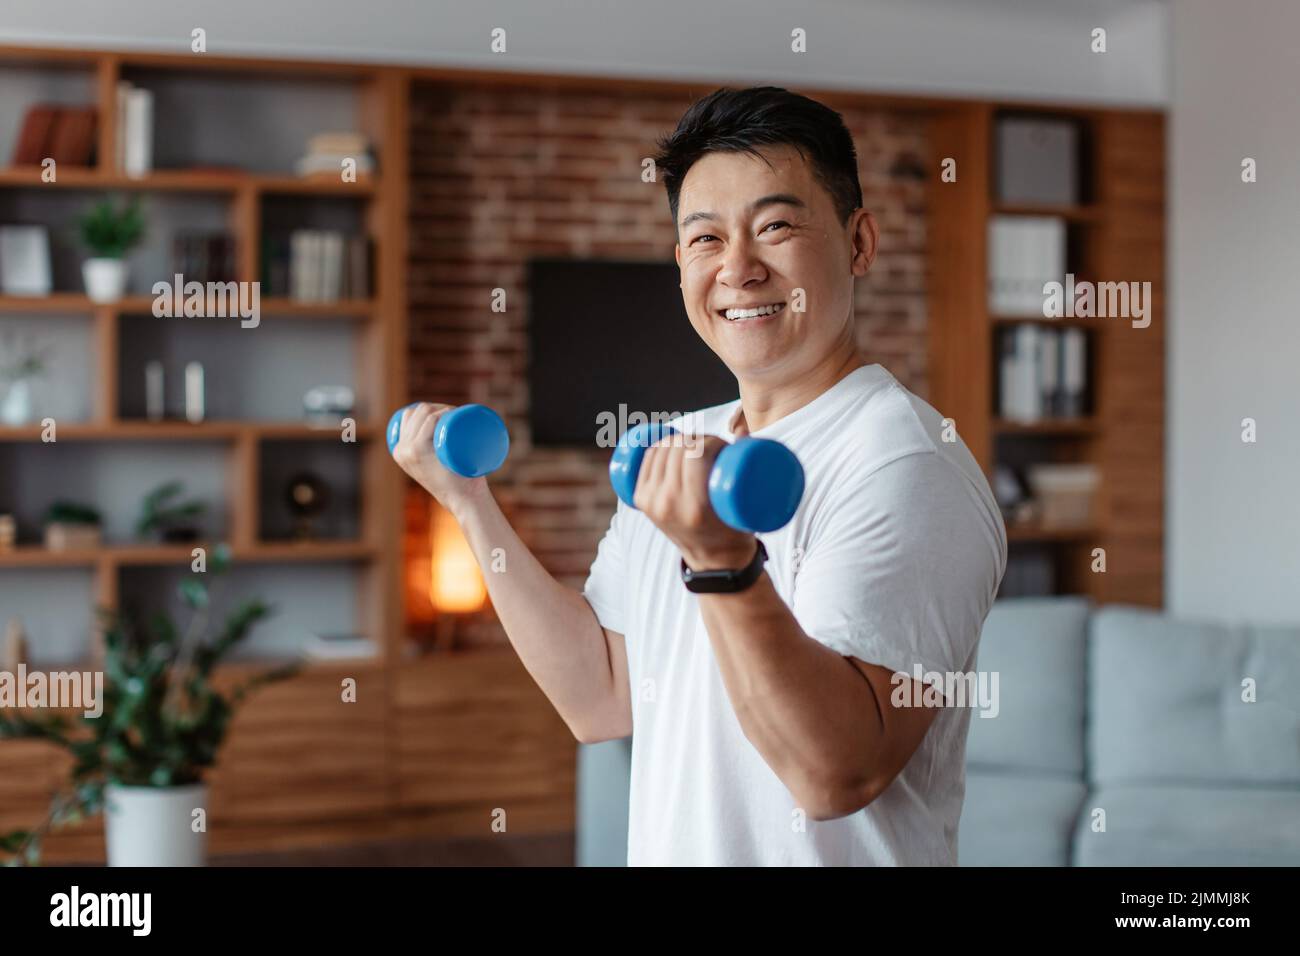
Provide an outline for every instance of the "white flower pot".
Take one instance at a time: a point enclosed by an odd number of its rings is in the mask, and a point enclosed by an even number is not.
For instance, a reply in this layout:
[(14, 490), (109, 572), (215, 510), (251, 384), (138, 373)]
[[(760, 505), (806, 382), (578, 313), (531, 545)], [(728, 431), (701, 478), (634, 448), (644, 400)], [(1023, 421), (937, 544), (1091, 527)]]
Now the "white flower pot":
[(83, 262), (83, 277), (88, 297), (95, 302), (103, 303), (114, 302), (120, 299), (125, 292), (127, 277), (127, 266), (125, 260), (112, 258), (92, 258)]
[[(131, 787), (109, 784), (105, 792), (105, 819), (108, 865), (112, 867), (133, 866), (158, 867), (202, 866), (206, 861), (206, 815), (208, 792), (206, 783), (175, 787)], [(200, 818), (203, 828), (195, 833)], [(204, 810), (203, 815), (196, 815), (194, 810)]]

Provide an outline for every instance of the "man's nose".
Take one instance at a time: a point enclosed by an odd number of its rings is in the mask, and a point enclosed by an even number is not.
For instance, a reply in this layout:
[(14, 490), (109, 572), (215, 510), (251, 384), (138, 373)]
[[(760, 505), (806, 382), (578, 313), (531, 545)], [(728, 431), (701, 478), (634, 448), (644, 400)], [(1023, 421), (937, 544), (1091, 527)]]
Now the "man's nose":
[(718, 275), (718, 282), (731, 287), (740, 288), (752, 281), (761, 281), (766, 275), (766, 269), (758, 255), (755, 245), (746, 238), (728, 245), (723, 254), (722, 266)]

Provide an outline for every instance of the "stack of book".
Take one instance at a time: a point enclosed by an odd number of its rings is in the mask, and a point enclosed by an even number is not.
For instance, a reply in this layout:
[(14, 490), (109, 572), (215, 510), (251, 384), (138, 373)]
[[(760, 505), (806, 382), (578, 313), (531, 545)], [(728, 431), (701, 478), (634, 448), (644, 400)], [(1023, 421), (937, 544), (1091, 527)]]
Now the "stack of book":
[(993, 216), (989, 225), (989, 270), (988, 307), (991, 314), (1005, 316), (1040, 316), (1044, 314), (1045, 284), (1052, 281), (1063, 282), (1066, 270), (1066, 225), (1064, 219), (1048, 216)]
[(264, 293), (271, 296), (288, 297), (299, 301), (320, 302), (366, 299), (371, 296), (371, 244), (367, 237), (349, 237), (339, 232), (308, 229), (299, 229), (284, 237), (268, 237), (264, 242)]
[(137, 87), (126, 81), (120, 81), (117, 87), (117, 145), (116, 168), (130, 177), (144, 177), (152, 171), (153, 155), (153, 127), (154, 97), (151, 91)]
[(57, 164), (78, 167), (90, 166), (95, 150), (97, 123), (97, 111), (92, 107), (83, 107), (37, 104), (29, 108), (23, 118), (11, 161), (14, 166), (40, 166), (45, 159), (53, 159)]
[(324, 176), (341, 177), (348, 161), (354, 162), (352, 168), (358, 178), (374, 173), (374, 164), (366, 137), (358, 133), (346, 132), (328, 132), (318, 134), (309, 138), (307, 154), (297, 162), (297, 173), (301, 176)]
[(178, 233), (173, 239), (172, 268), (174, 273), (182, 275), (185, 282), (195, 281), (203, 283), (235, 281), (237, 272), (235, 239), (227, 234)]
[(1000, 342), (999, 371), (1000, 417), (1019, 422), (1035, 422), (1046, 418), (1077, 417), (1085, 415), (1087, 378), (1086, 332), (1078, 328), (1056, 329), (1028, 322), (1004, 332)]

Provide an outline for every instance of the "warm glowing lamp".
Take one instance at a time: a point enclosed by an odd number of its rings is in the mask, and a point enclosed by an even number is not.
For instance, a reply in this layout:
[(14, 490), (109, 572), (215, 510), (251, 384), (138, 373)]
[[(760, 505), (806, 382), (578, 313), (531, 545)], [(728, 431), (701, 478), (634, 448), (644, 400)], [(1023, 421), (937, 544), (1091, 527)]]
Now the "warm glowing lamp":
[(443, 508), (432, 503), (430, 526), (430, 563), (429, 598), (434, 610), (441, 616), (471, 613), (481, 609), (487, 597), (486, 586), (471, 548), (455, 519)]

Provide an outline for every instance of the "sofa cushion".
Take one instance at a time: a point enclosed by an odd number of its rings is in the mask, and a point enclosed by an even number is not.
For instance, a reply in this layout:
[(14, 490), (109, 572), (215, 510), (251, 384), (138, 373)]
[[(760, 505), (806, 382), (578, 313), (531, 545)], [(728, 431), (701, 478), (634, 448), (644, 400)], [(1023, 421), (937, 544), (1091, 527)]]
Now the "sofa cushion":
[(978, 710), (972, 713), (967, 743), (967, 767), (982, 769), (1023, 769), (1082, 774), (1084, 762), (1084, 722), (1087, 619), (1091, 605), (1085, 598), (1006, 598), (994, 603), (983, 628), (977, 662), (978, 671), (998, 676), (997, 716), (983, 718)]
[[(1300, 657), (1300, 631), (1277, 628), (1244, 629), (1213, 624), (1180, 622), (1150, 609), (1106, 607), (1092, 616), (1089, 693), (1089, 733), (1090, 779), (1097, 785), (1121, 783), (1182, 783), (1300, 785)], [(1242, 701), (1245, 678), (1255, 680), (1255, 703)]]
[[(1300, 789), (1163, 785), (1111, 785), (1090, 794), (1082, 810), (1074, 839), (1074, 862), (1081, 866), (1300, 866)], [(1092, 832), (1093, 807), (1105, 810), (1105, 832)]]
[(1069, 866), (1072, 835), (1086, 791), (1083, 783), (1066, 775), (1032, 774), (1015, 775), (968, 770), (966, 777), (966, 794), (958, 835), (958, 861), (964, 866)]

